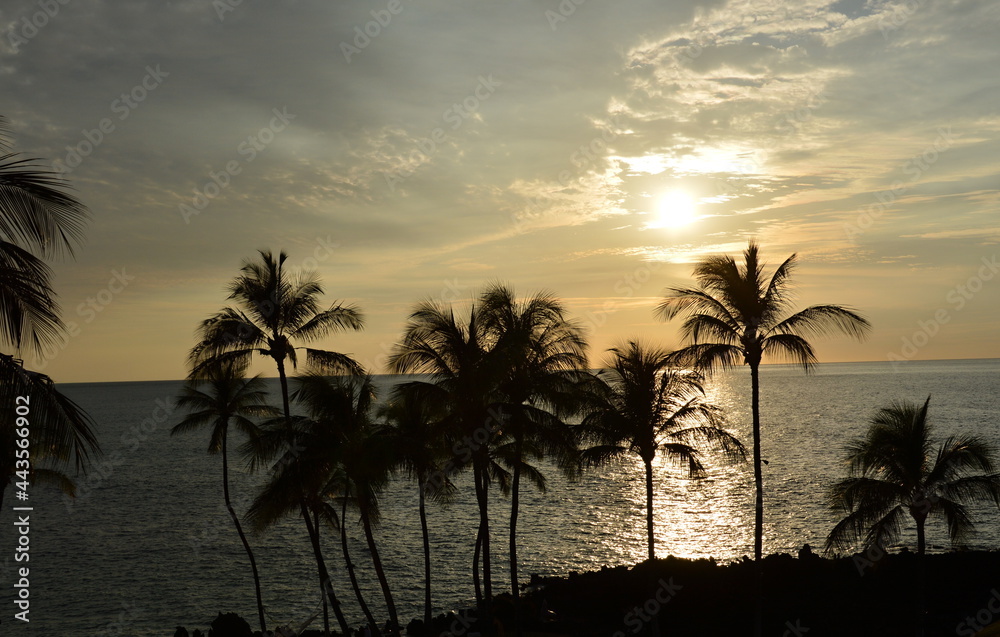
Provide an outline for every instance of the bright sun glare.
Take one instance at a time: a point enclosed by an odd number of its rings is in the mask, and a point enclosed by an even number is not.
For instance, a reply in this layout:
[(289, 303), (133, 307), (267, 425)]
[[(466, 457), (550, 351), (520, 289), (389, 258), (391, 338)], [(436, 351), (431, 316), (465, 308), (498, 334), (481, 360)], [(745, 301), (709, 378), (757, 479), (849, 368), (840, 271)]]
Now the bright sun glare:
[(661, 197), (658, 201), (655, 220), (648, 226), (652, 228), (679, 228), (689, 225), (698, 219), (696, 200), (681, 190), (672, 190)]

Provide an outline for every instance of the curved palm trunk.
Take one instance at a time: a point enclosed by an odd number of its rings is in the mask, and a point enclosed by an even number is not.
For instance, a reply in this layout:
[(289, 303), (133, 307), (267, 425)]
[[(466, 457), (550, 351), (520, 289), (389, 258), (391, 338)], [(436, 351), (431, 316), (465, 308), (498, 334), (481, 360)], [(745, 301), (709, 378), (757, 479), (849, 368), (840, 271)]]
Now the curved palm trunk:
[(289, 398), (288, 383), (283, 360), (283, 359), (276, 359), (282, 397), (284, 415), (286, 419), (286, 424), (290, 425), (290, 405)]
[(397, 634), (400, 626), (394, 602), (379, 554), (372, 531), (370, 520), (368, 505), (363, 498), (359, 498), (359, 504), (361, 511), (361, 518), (366, 538), (371, 554), (372, 560), (386, 603), (390, 621), (392, 625), (393, 634)]
[(925, 536), (925, 525), (926, 515), (914, 518), (916, 518), (917, 530), (917, 548), (919, 564), (919, 572), (917, 585), (919, 589), (917, 595), (918, 604), (917, 613), (918, 613), (916, 633), (917, 637), (923, 637), (926, 630), (926, 564), (925, 551), (926, 547)]
[(485, 622), (487, 633), (491, 634), (490, 630), (492, 613), (491, 559), (490, 550), (490, 540), (488, 506), (488, 481), (484, 459), (480, 453), (478, 460), (479, 467), (477, 485), (477, 495), (480, 517), (480, 524), (483, 589), (481, 620)]
[(512, 595), (514, 606), (515, 628), (515, 634), (520, 636), (522, 632), (520, 617), (519, 592), (517, 564), (516, 532), (519, 509), (519, 486), (521, 471), (520, 461), (521, 457), (520, 448), (516, 455), (517, 463), (514, 468), (512, 480), (510, 529), (509, 543), (511, 584)]
[(322, 586), (338, 620), (343, 635), (348, 635), (350, 630), (337, 598), (333, 590), (331, 581), (320, 548), (318, 534), (319, 530), (313, 524), (306, 505), (303, 502), (300, 506), (302, 515), (307, 527), (317, 564), (320, 581)]
[(267, 631), (261, 593), (259, 574), (254, 555), (243, 530), (238, 517), (231, 503), (228, 480), (227, 433), (227, 429), (223, 429), (222, 438), (222, 452), (224, 499), (226, 507), (232, 519), (249, 559), (253, 574), (260, 626), (262, 634)]
[[(480, 574), (480, 568), (482, 541), (482, 525), (480, 524), (477, 528), (473, 559), (473, 580), (476, 599), (477, 603), (477, 607), (482, 608), (483, 602)], [(476, 482), (477, 496), (478, 498), (478, 478), (475, 478)]]
[(341, 520), (341, 544), (346, 566), (353, 590), (365, 617), (374, 634), (378, 634), (378, 626), (370, 609), (363, 596), (355, 573), (354, 566), (349, 554), (348, 541), (346, 527), (347, 496), (345, 495), (342, 503)]
[(425, 626), (429, 626), (431, 621), (432, 613), (431, 578), (431, 569), (429, 535), (426, 513), (425, 500), (425, 489), (428, 483), (422, 479), (419, 482), (419, 515), (421, 527), (424, 556), (424, 580), (425, 578), (424, 620)]
[[(328, 603), (322, 583), (321, 584), (320, 588), (322, 603), (322, 607), (324, 627), (324, 634), (329, 637), (330, 633), (329, 624), (329, 618)], [(320, 526), (319, 514), (318, 510), (313, 512), (314, 520), (314, 525), (318, 533)], [(318, 537), (317, 542), (321, 539)]]
[(751, 378), (751, 398), (755, 499), (754, 553), (755, 557), (757, 581), (755, 600), (755, 613), (754, 636), (758, 637), (762, 636), (763, 580), (762, 549), (763, 529), (763, 491), (760, 424), (759, 391), (759, 362), (750, 362)]
[(655, 560), (654, 534), (653, 497), (653, 482), (652, 463), (651, 459), (643, 458), (645, 473), (646, 499), (646, 518), (647, 532), (648, 560)]

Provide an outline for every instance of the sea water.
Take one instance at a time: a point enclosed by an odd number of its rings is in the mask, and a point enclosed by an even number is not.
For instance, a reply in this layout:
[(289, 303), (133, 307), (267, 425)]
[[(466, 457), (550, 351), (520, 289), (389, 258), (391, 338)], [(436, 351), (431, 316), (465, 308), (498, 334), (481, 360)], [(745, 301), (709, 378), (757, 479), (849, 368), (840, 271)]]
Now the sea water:
[[(221, 457), (207, 454), (208, 431), (172, 436), (168, 431), (183, 415), (173, 404), (181, 381), (60, 385), (95, 419), (104, 456), (86, 477), (78, 478), (80, 494), (71, 500), (50, 485), (30, 484), (30, 564), (14, 562), (17, 534), (14, 489), (6, 490), (0, 525), (0, 634), (169, 637), (178, 625), (205, 629), (218, 612), (237, 612), (257, 627), (253, 582), (246, 555), (222, 502)], [(1000, 359), (933, 362), (821, 364), (811, 376), (792, 366), (765, 366), (760, 370), (765, 490), (765, 552), (795, 552), (806, 542), (819, 550), (838, 517), (826, 502), (830, 484), (845, 475), (843, 446), (864, 432), (871, 413), (897, 399), (920, 403), (931, 396), (929, 416), (938, 437), (972, 432), (1000, 447)], [(558, 575), (641, 561), (646, 557), (644, 478), (638, 458), (588, 472), (573, 482), (543, 463), (549, 486), (544, 494), (524, 484), (518, 530), (519, 572), (523, 583), (533, 574)], [(753, 486), (751, 465), (727, 466), (707, 452), (708, 477), (693, 481), (671, 463), (655, 463), (655, 527), (657, 556), (711, 557), (728, 562), (753, 553)], [(269, 625), (300, 626), (322, 608), (316, 566), (301, 518), (289, 518), (250, 540), (256, 553)], [(466, 607), (473, 601), (472, 556), (478, 514), (469, 476), (455, 476), (458, 491), (450, 505), (428, 504), (435, 612)], [(399, 477), (384, 493), (378, 543), (402, 622), (422, 616), (423, 564), (416, 484)], [(709, 397), (724, 408), (729, 429), (750, 447), (749, 375), (745, 367), (713, 378)], [(510, 589), (507, 548), (509, 501), (495, 493), (491, 510), (495, 594)], [(368, 600), (381, 620), (387, 617), (357, 517), (349, 515), (350, 549)], [(336, 591), (352, 624), (364, 622), (343, 570), (338, 537), (329, 530), (322, 540)], [(979, 531), (965, 546), (976, 549), (1000, 549), (1000, 516), (994, 506), (972, 508)], [(232, 499), (242, 513), (263, 476), (247, 474), (235, 451), (230, 463)], [(15, 620), (18, 568), (30, 567), (30, 623)], [(950, 549), (944, 525), (931, 523), (928, 530), (929, 551)], [(376, 377), (383, 396), (399, 378)], [(907, 528), (900, 543), (914, 545), (915, 530)]]

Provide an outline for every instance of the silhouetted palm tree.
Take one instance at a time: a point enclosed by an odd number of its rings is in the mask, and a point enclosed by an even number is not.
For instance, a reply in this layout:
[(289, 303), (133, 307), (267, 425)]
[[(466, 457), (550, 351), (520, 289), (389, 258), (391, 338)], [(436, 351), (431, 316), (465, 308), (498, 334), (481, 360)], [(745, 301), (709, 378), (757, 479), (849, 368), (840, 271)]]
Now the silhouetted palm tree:
[(295, 368), (297, 364), (297, 350), (304, 349), (310, 366), (335, 373), (360, 373), (359, 364), (349, 356), (335, 352), (295, 346), (295, 342), (309, 342), (343, 330), (360, 330), (363, 326), (363, 318), (356, 306), (336, 304), (325, 310), (320, 309), (319, 297), (324, 291), (314, 272), (291, 278), (282, 268), (288, 256), (282, 251), (276, 258), (269, 250), (259, 250), (260, 261), (244, 261), (240, 275), (231, 282), (229, 299), (237, 302), (237, 307), (226, 307), (200, 324), (200, 342), (191, 350), (192, 377), (196, 377), (207, 368), (220, 362), (233, 361), (245, 364), (257, 353), (271, 358), (276, 362), (282, 392), (283, 410), (286, 418), (290, 418), (289, 397), (285, 364), (286, 358)]
[[(365, 537), (394, 632), (400, 623), (394, 601), (374, 535), (374, 530), (380, 521), (379, 499), (395, 460), (391, 435), (372, 421), (372, 410), (376, 395), (371, 376), (332, 377), (310, 374), (300, 378), (296, 397), (314, 417), (329, 423), (327, 427), (336, 431), (338, 441), (331, 449), (333, 460), (342, 471), (358, 509)], [(336, 485), (327, 486), (326, 493), (331, 495), (344, 481), (339, 479)]]
[(631, 453), (640, 456), (645, 468), (647, 543), (649, 560), (655, 559), (654, 541), (653, 486), (652, 462), (658, 454), (685, 466), (689, 477), (705, 476), (699, 445), (708, 444), (718, 449), (731, 461), (745, 459), (745, 449), (739, 441), (724, 429), (718, 408), (705, 401), (701, 375), (695, 372), (673, 368), (670, 352), (633, 341), (610, 350), (609, 369), (599, 373), (604, 382), (596, 406), (585, 416), (580, 428), (584, 437), (595, 444), (581, 452), (583, 463), (593, 466), (617, 459)]
[(851, 476), (835, 484), (830, 492), (833, 506), (847, 514), (831, 531), (826, 544), (827, 550), (848, 549), (861, 542), (863, 549), (891, 544), (897, 540), (907, 516), (915, 522), (917, 533), (917, 554), (925, 553), (925, 523), (930, 515), (943, 515), (953, 544), (960, 541), (975, 528), (965, 506), (989, 499), (1000, 507), (1000, 474), (996, 470), (994, 449), (979, 436), (951, 436), (935, 447), (927, 414), (930, 397), (922, 406), (906, 402), (894, 403), (876, 412), (864, 437), (854, 440), (846, 449)]
[(0, 118), (0, 340), (20, 350), (25, 348), (40, 354), (44, 345), (55, 343), (64, 330), (50, 281), (52, 272), (43, 260), (64, 255), (72, 256), (74, 246), (81, 242), (85, 225), (89, 218), (87, 207), (65, 191), (69, 186), (59, 173), (39, 164), (38, 158), (20, 158), (20, 154), (12, 152), (7, 137), (8, 130), (5, 118)]
[[(51, 270), (44, 260), (73, 253), (74, 246), (82, 240), (83, 229), (90, 216), (86, 206), (65, 191), (69, 185), (59, 174), (37, 163), (38, 159), (22, 158), (11, 150), (6, 119), (0, 117), (0, 344), (14, 347), (15, 355), (0, 354), (0, 401), (9, 407), (0, 421), (0, 444), (6, 449), (14, 450), (19, 406), (30, 418), (31, 477), (35, 480), (54, 482), (70, 495), (75, 494), (75, 484), (61, 469), (73, 464), (77, 472), (84, 472), (92, 456), (101, 455), (93, 427), (93, 422), (80, 407), (60, 393), (47, 375), (26, 369), (19, 357), (24, 349), (41, 356), (46, 345), (55, 345), (64, 330), (51, 284)], [(0, 505), (7, 486), (27, 465), (11, 451), (0, 454)]]
[[(332, 421), (314, 413), (306, 416), (283, 417), (263, 423), (261, 433), (246, 443), (245, 452), (252, 457), (251, 469), (268, 464), (276, 455), (280, 457), (272, 467), (271, 477), (258, 494), (245, 516), (257, 532), (261, 532), (281, 519), (290, 515), (300, 515), (304, 521), (316, 561), (320, 585), (339, 623), (342, 634), (348, 634), (349, 626), (333, 587), (320, 544), (321, 527), (313, 521), (317, 518), (334, 526), (341, 524), (329, 503), (331, 478), (337, 469), (337, 454), (343, 438)], [(325, 625), (325, 630), (329, 634), (329, 626)]]
[(763, 489), (761, 449), (759, 391), (759, 366), (766, 355), (798, 363), (808, 372), (817, 361), (813, 349), (805, 337), (839, 331), (859, 339), (864, 338), (870, 327), (868, 321), (850, 309), (839, 305), (814, 305), (789, 316), (791, 306), (789, 277), (796, 263), (796, 254), (790, 255), (767, 279), (757, 243), (751, 239), (745, 252), (742, 268), (731, 256), (710, 256), (695, 267), (694, 276), (700, 287), (694, 288), (671, 287), (657, 309), (658, 315), (666, 321), (680, 314), (687, 314), (680, 331), (692, 344), (678, 352), (678, 356), (691, 361), (699, 369), (729, 368), (741, 363), (750, 366), (755, 505), (754, 555), (758, 562), (762, 556), (763, 520)]
[[(496, 405), (501, 402), (500, 383), (505, 377), (507, 369), (491, 346), (489, 334), (482, 320), (480, 308), (473, 303), (465, 320), (457, 319), (453, 310), (432, 302), (422, 302), (411, 313), (401, 342), (389, 359), (390, 369), (395, 373), (423, 373), (431, 375), (431, 381), (413, 381), (409, 386), (424, 393), (427, 399), (448, 408), (442, 424), (456, 455), (453, 466), (459, 468), (471, 465), (480, 520), (473, 566), (473, 577), (482, 620), (491, 616), (492, 578), (489, 523), (489, 485), (495, 473), (490, 451), (501, 431)], [(479, 590), (479, 554), (482, 558), (483, 590)]]
[[(581, 329), (566, 318), (563, 306), (553, 295), (543, 292), (519, 302), (511, 288), (494, 283), (481, 295), (481, 305), (485, 326), (490, 334), (493, 347), (508, 370), (500, 388), (502, 402), (498, 407), (504, 421), (505, 441), (492, 454), (510, 469), (511, 511), (509, 533), (510, 582), (517, 615), (519, 596), (516, 535), (519, 511), (520, 480), (523, 474), (542, 492), (545, 488), (545, 478), (527, 459), (555, 458), (569, 474), (576, 468), (576, 435), (563, 418), (577, 414), (582, 403), (581, 381), (586, 365), (586, 343)], [(520, 622), (516, 622), (518, 635), (521, 629)]]
[(426, 510), (426, 499), (442, 502), (449, 502), (455, 489), (443, 467), (452, 453), (447, 445), (441, 423), (445, 411), (442, 406), (428, 400), (418, 391), (408, 391), (407, 384), (400, 384), (394, 391), (392, 401), (382, 410), (382, 416), (395, 428), (392, 434), (396, 461), (417, 483), (419, 491), (418, 511), (423, 542), (424, 564), (424, 624), (429, 625), (432, 615), (432, 600), (430, 543)]
[(191, 380), (183, 387), (175, 406), (190, 412), (183, 420), (172, 428), (171, 435), (189, 432), (206, 427), (211, 427), (208, 454), (221, 453), (223, 470), (223, 490), (225, 505), (249, 558), (253, 574), (261, 631), (267, 631), (260, 585), (260, 580), (255, 558), (230, 499), (228, 456), (228, 443), (230, 426), (249, 436), (257, 434), (257, 424), (251, 419), (276, 416), (281, 412), (267, 404), (268, 395), (264, 381), (258, 377), (244, 379), (242, 369), (226, 365), (211, 369), (205, 379)]

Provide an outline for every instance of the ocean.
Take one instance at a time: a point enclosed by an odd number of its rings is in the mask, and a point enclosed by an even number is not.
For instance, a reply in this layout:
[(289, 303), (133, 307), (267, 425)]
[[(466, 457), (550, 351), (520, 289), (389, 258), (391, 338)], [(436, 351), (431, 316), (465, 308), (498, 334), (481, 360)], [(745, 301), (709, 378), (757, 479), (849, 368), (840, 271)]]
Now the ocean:
[[(68, 500), (52, 486), (31, 484), (30, 564), (15, 563), (16, 532), (13, 491), (8, 489), (0, 516), (0, 633), (6, 635), (170, 637), (177, 626), (206, 629), (218, 612), (236, 612), (257, 626), (252, 576), (243, 548), (222, 504), (221, 458), (207, 454), (207, 432), (170, 437), (169, 431), (182, 415), (172, 406), (181, 381), (63, 384), (59, 387), (95, 419), (105, 458), (80, 483), (80, 497)], [(825, 503), (829, 485), (844, 475), (843, 448), (848, 440), (863, 433), (871, 413), (894, 400), (921, 402), (930, 395), (930, 417), (939, 438), (956, 433), (977, 433), (1000, 448), (1000, 359), (983, 360), (822, 364), (810, 376), (793, 366), (763, 366), (761, 379), (765, 504), (765, 551), (794, 553), (806, 542), (819, 550), (837, 518)], [(533, 574), (560, 575), (641, 561), (645, 556), (644, 486), (641, 463), (637, 461), (590, 471), (572, 483), (549, 466), (547, 493), (524, 487), (519, 525), (519, 571), (524, 582)], [(709, 477), (691, 481), (671, 464), (656, 463), (655, 512), (657, 554), (731, 561), (753, 553), (752, 467), (719, 465), (709, 458)], [(321, 608), (315, 564), (302, 520), (294, 517), (253, 538), (269, 624), (298, 626)], [(471, 566), (477, 514), (469, 476), (459, 475), (457, 497), (448, 505), (428, 504), (436, 613), (472, 604)], [(380, 547), (402, 622), (422, 615), (422, 551), (415, 484), (399, 478), (384, 494)], [(709, 396), (725, 410), (730, 429), (750, 447), (749, 374), (746, 368), (716, 376), (710, 383)], [(506, 561), (508, 501), (498, 494), (492, 506), (495, 593), (510, 590)], [(351, 551), (368, 598), (379, 617), (385, 617), (361, 529), (351, 524)], [(342, 568), (337, 537), (328, 532), (325, 550), (345, 612), (356, 626), (363, 621)], [(979, 532), (965, 545), (973, 549), (1000, 549), (1000, 516), (994, 506), (973, 509)], [(262, 476), (245, 474), (238, 460), (231, 462), (232, 497), (239, 511), (244, 510)], [(14, 620), (18, 568), (30, 567), (30, 623)], [(928, 527), (929, 551), (949, 549), (945, 527), (933, 522)], [(376, 379), (385, 396), (396, 376)], [(901, 542), (915, 544), (915, 531), (907, 528)]]

